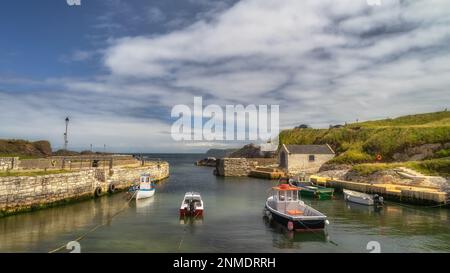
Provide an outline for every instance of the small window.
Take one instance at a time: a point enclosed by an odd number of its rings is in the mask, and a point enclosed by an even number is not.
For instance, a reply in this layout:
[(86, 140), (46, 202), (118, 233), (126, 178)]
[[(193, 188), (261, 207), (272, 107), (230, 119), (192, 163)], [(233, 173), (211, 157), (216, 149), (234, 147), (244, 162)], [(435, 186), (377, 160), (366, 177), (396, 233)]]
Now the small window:
[(315, 161), (315, 155), (309, 155), (309, 161), (311, 162)]

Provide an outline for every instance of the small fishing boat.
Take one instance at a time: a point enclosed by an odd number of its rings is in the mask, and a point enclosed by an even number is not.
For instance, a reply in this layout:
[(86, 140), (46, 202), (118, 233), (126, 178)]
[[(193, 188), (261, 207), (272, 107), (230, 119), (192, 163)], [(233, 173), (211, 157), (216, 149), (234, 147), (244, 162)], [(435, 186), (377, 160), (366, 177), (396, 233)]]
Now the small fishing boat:
[(344, 195), (344, 199), (349, 202), (370, 206), (382, 206), (383, 204), (383, 197), (380, 196), (376, 194), (368, 194), (350, 190), (344, 189), (343, 191)]
[(320, 200), (327, 200), (332, 198), (334, 194), (334, 189), (316, 185), (312, 183), (309, 179), (305, 178), (300, 178), (296, 179), (290, 179), (288, 183), (299, 188), (299, 194), (303, 197), (316, 198)]
[(273, 194), (267, 199), (264, 212), (267, 217), (276, 221), (283, 225), (287, 226), (288, 230), (316, 230), (324, 229), (326, 224), (328, 223), (326, 215), (307, 205), (298, 198), (298, 194), (299, 188), (286, 184), (282, 184), (272, 188)]
[(325, 200), (330, 199), (333, 197), (334, 193), (334, 189), (332, 188), (328, 188), (316, 185), (311, 182), (305, 181), (295, 181), (291, 183), (300, 189), (299, 194), (303, 197), (317, 198), (317, 199), (321, 200)]
[(202, 217), (203, 215), (204, 208), (204, 204), (200, 194), (196, 192), (187, 192), (184, 197), (179, 210), (180, 217)]
[(156, 189), (155, 186), (154, 181), (149, 174), (142, 174), (140, 178), (139, 185), (135, 185), (130, 188), (129, 192), (136, 200), (143, 199), (151, 197), (155, 194)]

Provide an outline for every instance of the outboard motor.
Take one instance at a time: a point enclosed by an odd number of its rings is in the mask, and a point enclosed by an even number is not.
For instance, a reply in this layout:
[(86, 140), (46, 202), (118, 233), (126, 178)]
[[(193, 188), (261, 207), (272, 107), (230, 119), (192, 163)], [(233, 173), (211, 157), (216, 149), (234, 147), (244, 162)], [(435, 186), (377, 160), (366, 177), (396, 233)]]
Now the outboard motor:
[(195, 212), (195, 204), (193, 200), (190, 200), (189, 203), (189, 210), (191, 214), (194, 214)]
[(375, 194), (374, 197), (374, 201), (375, 205), (380, 206), (384, 205), (383, 204), (383, 200), (384, 201), (383, 197), (382, 197), (377, 194)]

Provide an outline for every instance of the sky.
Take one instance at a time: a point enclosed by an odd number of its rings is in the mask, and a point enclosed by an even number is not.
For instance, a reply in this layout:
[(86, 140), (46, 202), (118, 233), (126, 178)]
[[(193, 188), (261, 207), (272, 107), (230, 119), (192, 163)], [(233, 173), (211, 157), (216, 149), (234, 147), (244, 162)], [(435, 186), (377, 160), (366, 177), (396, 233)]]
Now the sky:
[(171, 109), (178, 104), (192, 105), (196, 96), (201, 96), (205, 105), (280, 105), (280, 128), (291, 128), (300, 124), (321, 128), (336, 124), (443, 110), (450, 105), (450, 0), (381, 0), (381, 5), (369, 5), (367, 0), (161, 0), (155, 1), (133, 0), (81, 0), (81, 6), (69, 6), (65, 0), (4, 0), (0, 7), (0, 138), (50, 140), (55, 151), (63, 146), (64, 118), (69, 115), (69, 150), (87, 150), (92, 143), (94, 149), (118, 152), (201, 152), (211, 148), (224, 148), (243, 144), (235, 142), (177, 142), (172, 139), (170, 132), (175, 119), (171, 117)]

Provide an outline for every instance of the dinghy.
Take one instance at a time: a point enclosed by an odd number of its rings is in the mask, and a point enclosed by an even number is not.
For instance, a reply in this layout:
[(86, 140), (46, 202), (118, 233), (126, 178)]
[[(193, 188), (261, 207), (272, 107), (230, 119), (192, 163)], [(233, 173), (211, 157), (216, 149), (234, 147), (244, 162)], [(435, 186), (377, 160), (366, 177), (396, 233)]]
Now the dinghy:
[(327, 222), (327, 216), (307, 205), (301, 200), (298, 197), (299, 188), (286, 184), (282, 184), (272, 188), (273, 194), (267, 199), (264, 212), (267, 217), (274, 220), (279, 223), (286, 226), (290, 230), (316, 230), (324, 229)]
[(380, 196), (376, 194), (373, 195), (345, 189), (343, 190), (344, 196), (344, 198), (346, 201), (360, 204), (370, 206), (382, 206), (383, 204), (383, 197)]

